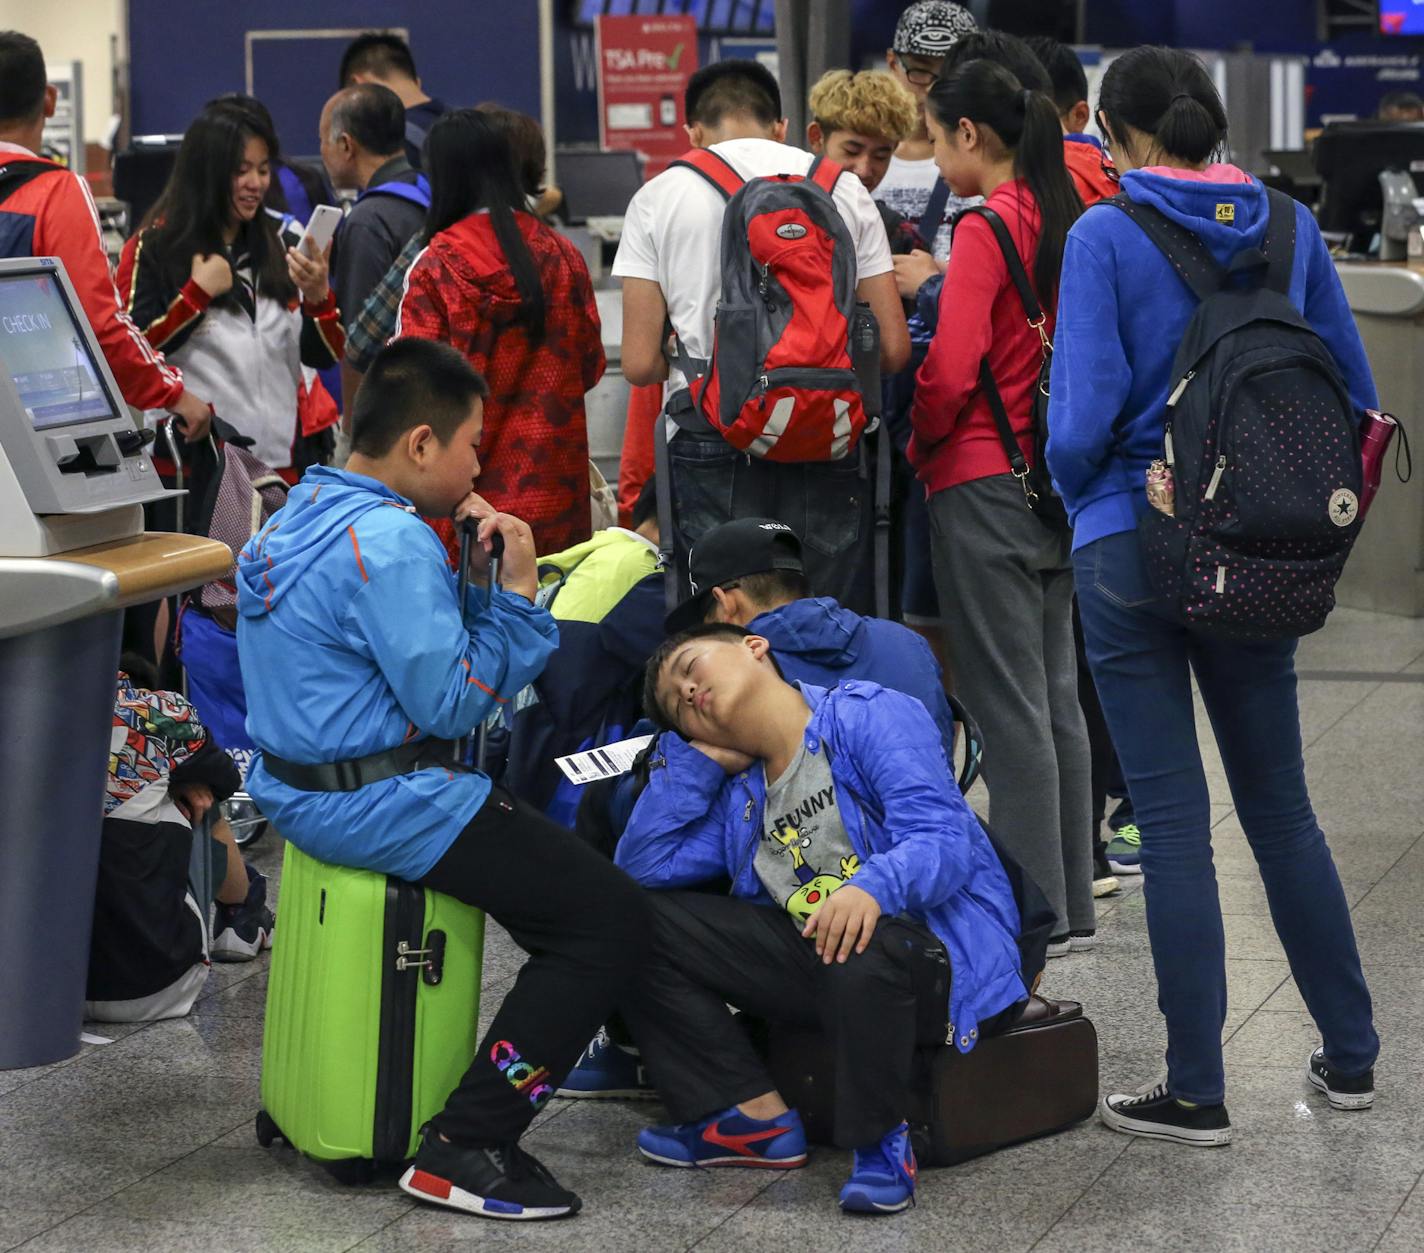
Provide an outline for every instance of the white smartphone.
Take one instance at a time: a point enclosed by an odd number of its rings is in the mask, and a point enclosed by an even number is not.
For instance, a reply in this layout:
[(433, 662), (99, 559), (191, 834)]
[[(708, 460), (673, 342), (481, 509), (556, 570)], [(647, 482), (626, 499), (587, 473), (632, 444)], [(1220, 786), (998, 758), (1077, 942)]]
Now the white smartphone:
[(342, 209), (328, 205), (318, 205), (313, 211), (311, 218), (306, 226), (298, 246), (308, 257), (319, 258), (331, 242), (343, 216)]

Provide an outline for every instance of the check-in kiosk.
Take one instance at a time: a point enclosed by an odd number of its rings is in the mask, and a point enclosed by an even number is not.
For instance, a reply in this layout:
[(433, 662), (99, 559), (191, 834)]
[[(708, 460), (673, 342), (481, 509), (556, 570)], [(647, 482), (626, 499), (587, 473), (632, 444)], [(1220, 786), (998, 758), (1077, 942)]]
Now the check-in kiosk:
[(232, 565), (232, 553), (221, 544), (191, 536), (143, 533), (143, 504), (167, 494), (147, 454), (148, 433), (135, 427), (62, 265), (53, 257), (0, 261), (0, 711), (0, 1069), (42, 1064), (68, 1057), (79, 1046), (123, 610), (219, 577)]

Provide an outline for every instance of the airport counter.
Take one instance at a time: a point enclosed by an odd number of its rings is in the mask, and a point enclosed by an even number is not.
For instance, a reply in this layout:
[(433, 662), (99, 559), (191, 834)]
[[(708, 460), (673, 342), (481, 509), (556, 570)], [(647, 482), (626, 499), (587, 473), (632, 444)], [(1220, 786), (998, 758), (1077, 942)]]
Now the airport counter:
[[(1396, 416), (1417, 456), (1424, 456), (1424, 299), (1424, 271), (1404, 264), (1339, 262), (1337, 268), (1373, 370), (1382, 409)], [(1424, 617), (1424, 467), (1407, 484), (1399, 482), (1393, 469), (1399, 441), (1398, 435), (1386, 461), (1380, 489), (1337, 588), (1337, 602), (1342, 605), (1410, 617)]]
[(82, 1023), (123, 610), (223, 577), (232, 565), (232, 552), (218, 541), (181, 534), (140, 534), (50, 557), (0, 557), (0, 691), (5, 697), (5, 727), (0, 733), (0, 770), (4, 799), (0, 831), (0, 1051), (0, 1069), (36, 1066), (64, 1059), (77, 1051)]

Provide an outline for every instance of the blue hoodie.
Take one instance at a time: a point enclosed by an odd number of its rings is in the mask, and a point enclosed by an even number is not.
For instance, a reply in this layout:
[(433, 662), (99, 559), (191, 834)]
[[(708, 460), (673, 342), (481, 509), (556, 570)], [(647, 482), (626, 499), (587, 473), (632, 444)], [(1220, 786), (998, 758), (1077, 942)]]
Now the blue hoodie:
[[(830, 691), (803, 683), (799, 688), (813, 711), (804, 735), (807, 750), (818, 753), (825, 742), (842, 822), (861, 864), (852, 882), (875, 898), (884, 916), (905, 915), (924, 923), (944, 945), (951, 963), (949, 1026), (959, 1051), (971, 1051), (978, 1039), (978, 1024), (1025, 997), (1017, 943), (1019, 916), (1005, 872), (981, 826), (935, 754), (936, 731), (919, 702), (873, 683), (851, 680)], [(734, 775), (676, 735), (664, 734), (650, 763), (649, 778), (617, 848), (616, 863), (650, 889), (675, 889), (727, 875), (733, 895), (777, 908), (755, 872), (754, 855), (762, 832), (767, 780), (761, 764)]]
[(830, 598), (800, 599), (760, 615), (748, 623), (748, 630), (767, 639), (784, 676), (790, 681), (832, 687), (846, 679), (866, 680), (914, 697), (923, 704), (938, 726), (947, 760), (951, 757), (955, 723), (943, 690), (940, 667), (926, 641), (904, 625), (880, 619), (862, 617)]
[[(1052, 371), (1047, 458), (1053, 479), (1070, 512), (1075, 550), (1108, 535), (1133, 530), (1146, 505), (1144, 473), (1150, 460), (1161, 456), (1166, 398), (1175, 381), (1171, 376), (1173, 358), (1197, 302), (1162, 253), (1126, 215), (1112, 206), (1093, 206), (1069, 232), (1062, 269)], [(1136, 202), (1150, 205), (1200, 236), (1223, 266), (1241, 249), (1263, 244), (1268, 218), (1268, 199), (1260, 181), (1200, 181), (1138, 169), (1122, 176), (1121, 190)], [(1378, 404), (1369, 364), (1335, 268), (1308, 208), (1296, 203), (1296, 241), (1289, 295), (1334, 357), (1359, 413)], [(1234, 205), (1234, 222), (1217, 221), (1218, 204)], [(1214, 167), (1227, 179), (1245, 178), (1231, 167)]]
[[(374, 754), (423, 736), (455, 738), (469, 732), (495, 707), (537, 677), (557, 643), (557, 629), (548, 612), (499, 589), (487, 606), (483, 588), (470, 587), (462, 620), (455, 581), (442, 544), (409, 501), (375, 479), (320, 466), (308, 471), (283, 506), (243, 551), (238, 561), (238, 648), (248, 705), (247, 730), (258, 748), (298, 763), (332, 762)], [(307, 792), (291, 788), (268, 773), (259, 750), (247, 776), (247, 789), (276, 828), (306, 853), (325, 861), (417, 880), (432, 868), (486, 800), (491, 784), (484, 774), (427, 769), (346, 792)]]

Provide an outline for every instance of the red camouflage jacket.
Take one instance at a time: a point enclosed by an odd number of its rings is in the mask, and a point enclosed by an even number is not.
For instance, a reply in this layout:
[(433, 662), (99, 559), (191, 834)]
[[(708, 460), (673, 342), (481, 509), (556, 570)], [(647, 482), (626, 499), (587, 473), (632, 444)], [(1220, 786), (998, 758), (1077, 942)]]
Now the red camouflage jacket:
[(481, 468), (477, 490), (497, 508), (525, 519), (533, 530), (537, 553), (558, 552), (590, 537), (589, 460), (584, 398), (606, 369), (600, 323), (587, 266), (574, 244), (530, 215), (518, 212), (516, 219), (538, 268), (545, 299), (546, 332), (537, 344), (516, 320), (520, 304), (516, 286), (487, 214), (477, 212), (437, 235), (411, 266), (395, 334), (450, 342), (485, 377), (491, 392), (484, 408), (484, 431), (478, 452)]

